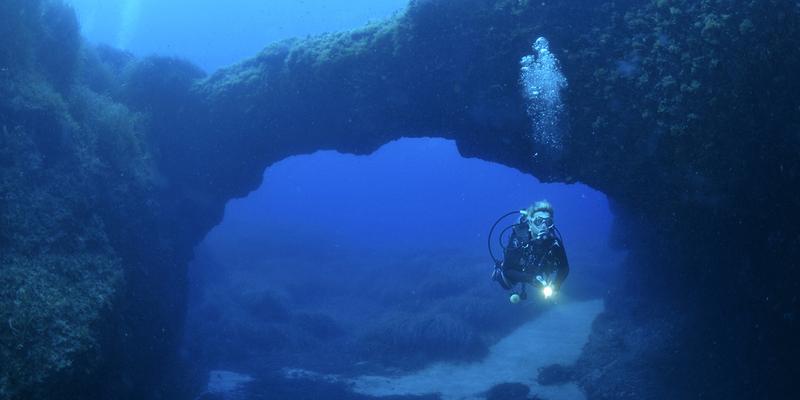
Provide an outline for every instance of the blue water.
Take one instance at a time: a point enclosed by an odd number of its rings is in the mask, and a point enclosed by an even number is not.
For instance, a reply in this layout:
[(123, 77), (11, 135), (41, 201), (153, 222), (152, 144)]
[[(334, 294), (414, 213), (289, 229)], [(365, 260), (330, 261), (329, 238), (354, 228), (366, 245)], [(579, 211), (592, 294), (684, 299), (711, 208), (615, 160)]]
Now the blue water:
[[(423, 252), (444, 249), (488, 256), (487, 235), (492, 223), (506, 212), (524, 208), (535, 200), (546, 199), (555, 205), (555, 219), (569, 246), (570, 253), (578, 260), (614, 257), (607, 244), (612, 218), (605, 196), (582, 184), (542, 184), (535, 178), (504, 166), (476, 159), (465, 159), (459, 155), (454, 142), (442, 139), (404, 139), (386, 145), (370, 156), (358, 156), (327, 152), (291, 157), (267, 169), (262, 187), (244, 199), (230, 201), (226, 209), (224, 222), (208, 236), (208, 241), (219, 242), (236, 236), (259, 237), (263, 244), (280, 243), (282, 237), (313, 237), (315, 249), (362, 251)], [(510, 216), (500, 228), (514, 221)]]
[(183, 57), (190, 60), (209, 72), (253, 56), (268, 44), (279, 40), (355, 28), (389, 16), (405, 7), (407, 0), (267, 0), (232, 0), (226, 1), (202, 0), (67, 0), (77, 11), (84, 35), (92, 42), (109, 44), (141, 56), (152, 54)]

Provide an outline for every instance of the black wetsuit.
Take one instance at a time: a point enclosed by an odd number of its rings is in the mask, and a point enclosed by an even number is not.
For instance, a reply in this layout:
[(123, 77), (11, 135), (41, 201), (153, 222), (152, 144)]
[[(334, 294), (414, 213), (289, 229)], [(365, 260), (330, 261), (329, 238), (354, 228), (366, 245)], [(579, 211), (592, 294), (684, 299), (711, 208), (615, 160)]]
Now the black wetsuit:
[(504, 254), (504, 260), (500, 267), (502, 274), (498, 280), (503, 287), (508, 289), (519, 283), (527, 283), (539, 287), (543, 286), (535, 277), (541, 274), (546, 275), (557, 274), (552, 284), (557, 291), (566, 278), (569, 272), (569, 267), (563, 243), (556, 235), (552, 234), (545, 238), (537, 240), (533, 239), (528, 229), (528, 224), (523, 222), (514, 227)]

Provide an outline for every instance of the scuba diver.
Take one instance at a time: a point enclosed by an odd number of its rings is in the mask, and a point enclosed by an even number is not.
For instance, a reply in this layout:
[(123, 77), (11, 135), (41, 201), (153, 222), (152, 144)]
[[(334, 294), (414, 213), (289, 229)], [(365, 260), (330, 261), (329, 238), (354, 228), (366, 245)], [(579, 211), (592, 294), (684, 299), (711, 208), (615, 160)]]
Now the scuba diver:
[[(489, 233), (489, 252), (495, 263), (492, 279), (497, 281), (505, 290), (512, 290), (518, 283), (521, 287), (508, 298), (514, 304), (527, 297), (525, 284), (531, 285), (541, 292), (546, 300), (558, 292), (569, 272), (569, 267), (562, 237), (553, 221), (553, 207), (549, 202), (543, 200), (536, 202), (525, 210), (509, 212), (496, 221)], [(519, 222), (505, 228), (500, 235), (500, 244), (504, 251), (503, 261), (495, 258), (491, 246), (492, 233), (499, 222), (510, 215), (520, 213)], [(506, 245), (503, 242), (503, 234), (510, 229), (511, 233)]]

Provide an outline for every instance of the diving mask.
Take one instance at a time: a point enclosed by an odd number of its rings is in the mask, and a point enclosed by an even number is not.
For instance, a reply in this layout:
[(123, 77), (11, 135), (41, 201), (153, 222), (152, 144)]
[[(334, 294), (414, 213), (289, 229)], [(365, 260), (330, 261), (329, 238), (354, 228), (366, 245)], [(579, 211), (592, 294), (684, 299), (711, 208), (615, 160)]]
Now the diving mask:
[(544, 211), (537, 211), (532, 215), (528, 215), (527, 221), (531, 235), (536, 239), (541, 239), (547, 237), (554, 226), (552, 215), (548, 212)]

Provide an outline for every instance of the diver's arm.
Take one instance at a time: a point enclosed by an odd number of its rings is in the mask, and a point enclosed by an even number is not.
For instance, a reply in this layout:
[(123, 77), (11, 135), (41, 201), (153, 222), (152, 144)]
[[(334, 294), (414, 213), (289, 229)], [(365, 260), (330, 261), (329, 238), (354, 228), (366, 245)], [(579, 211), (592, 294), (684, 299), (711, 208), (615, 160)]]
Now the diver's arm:
[(503, 270), (517, 270), (521, 269), (519, 261), (523, 255), (523, 250), (512, 238), (507, 245), (505, 249), (504, 254), (502, 265)]
[(524, 223), (526, 217), (521, 217), (519, 223), (514, 226), (510, 235), (504, 249), (503, 260), (500, 266), (506, 279), (515, 284), (521, 282), (530, 283), (534, 281), (534, 275), (523, 271), (524, 268), (522, 264), (525, 253), (523, 246), (530, 240), (530, 235), (528, 231), (527, 224)]
[(558, 266), (557, 273), (554, 285), (556, 290), (559, 290), (562, 284), (567, 277), (569, 273), (569, 265), (566, 254), (563, 244), (559, 240), (557, 249), (555, 252), (556, 261)]
[(511, 281), (517, 283), (521, 282), (535, 284), (539, 282), (534, 279), (534, 275), (531, 273), (524, 272), (517, 269), (508, 268), (504, 268), (503, 272), (506, 277)]
[(562, 284), (568, 275), (569, 273), (569, 266), (565, 263), (558, 269), (555, 285), (555, 289), (559, 291)]
[(523, 266), (521, 265), (521, 261), (524, 256), (524, 250), (520, 245), (520, 241), (518, 240), (512, 235), (504, 251), (504, 258), (501, 267), (505, 278), (512, 284), (516, 284), (522, 282), (528, 283), (534, 280), (533, 275), (534, 274), (523, 272)]

